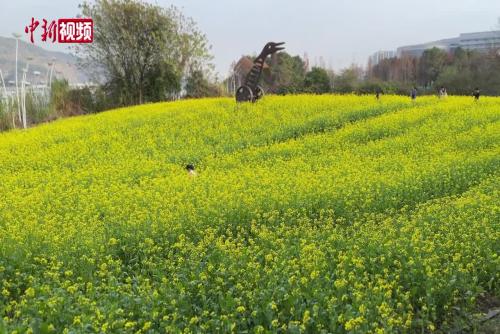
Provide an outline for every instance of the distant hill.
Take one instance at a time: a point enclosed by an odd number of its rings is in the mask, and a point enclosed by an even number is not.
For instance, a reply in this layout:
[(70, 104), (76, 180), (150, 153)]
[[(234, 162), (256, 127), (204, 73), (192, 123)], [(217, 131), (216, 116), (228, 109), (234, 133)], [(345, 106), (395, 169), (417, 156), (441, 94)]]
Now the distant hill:
[[(81, 70), (77, 67), (78, 57), (64, 52), (50, 51), (44, 49), (36, 45), (19, 40), (19, 51), (18, 70), (20, 75), (23, 68), (25, 67), (27, 58), (30, 57), (34, 58), (30, 62), (29, 75), (27, 80), (35, 84), (40, 83), (44, 83), (46, 79), (49, 66), (47, 65), (55, 57), (55, 63), (54, 76), (58, 78), (64, 78), (68, 80), (70, 84), (84, 83), (89, 81), (89, 77)], [(15, 38), (0, 37), (0, 69), (2, 70), (6, 83), (15, 80)], [(34, 76), (34, 71), (40, 71), (40, 76)]]

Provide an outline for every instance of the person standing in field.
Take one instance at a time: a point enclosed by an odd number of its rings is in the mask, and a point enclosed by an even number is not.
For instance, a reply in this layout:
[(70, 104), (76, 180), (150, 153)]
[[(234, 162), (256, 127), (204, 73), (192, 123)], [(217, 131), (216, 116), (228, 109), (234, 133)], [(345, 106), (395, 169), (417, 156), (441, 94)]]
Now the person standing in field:
[(414, 87), (413, 88), (410, 93), (410, 94), (412, 101), (415, 101), (417, 96), (417, 89), (418, 88)]
[(445, 87), (443, 85), (440, 89), (438, 95), (439, 93), (439, 97), (440, 99), (448, 97), (447, 96), (447, 91)]
[(446, 91), (444, 87), (441, 87), (438, 92), (438, 96), (440, 100), (441, 99), (445, 97), (445, 91)]
[(473, 92), (472, 96), (473, 96), (476, 102), (479, 101), (480, 96), (480, 92), (479, 88), (476, 88)]

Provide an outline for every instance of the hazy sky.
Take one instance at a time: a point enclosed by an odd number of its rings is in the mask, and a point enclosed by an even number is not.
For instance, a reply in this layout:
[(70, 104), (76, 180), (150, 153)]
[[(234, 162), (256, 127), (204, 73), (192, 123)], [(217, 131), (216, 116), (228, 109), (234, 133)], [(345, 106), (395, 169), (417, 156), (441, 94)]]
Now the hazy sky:
[[(224, 76), (228, 71), (231, 62), (243, 54), (251, 54), (259, 51), (267, 41), (285, 41), (289, 53), (302, 55), (307, 52), (312, 64), (322, 56), (326, 64), (338, 69), (354, 62), (365, 64), (369, 55), (378, 50), (391, 50), (400, 46), (456, 36), (460, 33), (490, 30), (496, 28), (500, 14), (500, 0), (417, 0), (413, 1), (399, 0), (309, 0), (305, 1), (289, 0), (157, 0), (152, 2), (164, 6), (173, 4), (181, 8), (186, 15), (195, 19), (200, 27), (206, 34), (213, 48), (214, 62), (219, 73)], [(74, 17), (78, 12), (78, 4), (82, 0), (0, 0), (0, 36), (10, 36), (13, 31), (18, 31), (26, 38), (23, 30), (33, 16), (37, 19), (55, 19), (63, 17)], [(38, 41), (37, 45), (50, 49), (62, 47)]]

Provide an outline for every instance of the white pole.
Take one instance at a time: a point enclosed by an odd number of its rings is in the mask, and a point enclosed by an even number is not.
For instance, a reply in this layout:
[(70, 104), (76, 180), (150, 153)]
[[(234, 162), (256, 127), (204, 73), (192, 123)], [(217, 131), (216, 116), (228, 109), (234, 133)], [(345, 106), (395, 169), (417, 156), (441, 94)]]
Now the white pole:
[(28, 64), (27, 66), (23, 71), (22, 88), (21, 92), (22, 96), (22, 112), (23, 128), (26, 129), (27, 127), (26, 107), (26, 80)]
[(29, 68), (29, 62), (34, 58), (28, 57), (27, 60), (26, 67), (23, 71), (22, 90), (22, 118), (23, 128), (26, 129), (27, 127), (27, 123), (26, 102), (26, 83), (27, 75)]
[(0, 69), (0, 77), (2, 81), (3, 88), (6, 101), (7, 105), (7, 110), (10, 112), (12, 112), (12, 116), (13, 128), (15, 128), (15, 112), (11, 109), (10, 102), (10, 98), (8, 95), (6, 88), (5, 82), (4, 80), (2, 71)]
[(14, 33), (13, 34), (13, 35), (16, 39), (16, 43), (15, 62), (15, 73), (16, 91), (17, 103), (18, 111), (18, 115), (20, 122), (21, 120), (21, 116), (20, 99), (19, 95), (18, 76), (18, 49), (19, 39), (21, 36), (20, 34)]
[(50, 70), (49, 83), (49, 89), (51, 89), (52, 78), (54, 66), (54, 64), (53, 62)]
[[(6, 106), (9, 113), (11, 111), (10, 104), (10, 100), (7, 92), (5, 83), (1, 69), (0, 70), (0, 80), (1, 78), (4, 94), (4, 98), (6, 102)], [(13, 126), (15, 129), (15, 113), (13, 113), (12, 116), (13, 116), (12, 121), (13, 119)]]
[(21, 84), (21, 106), (22, 122), (23, 128), (26, 129), (25, 115), (24, 98), (24, 91), (25, 75), (26, 73), (23, 69), (23, 74)]
[(55, 58), (52, 58), (52, 67), (50, 72), (49, 87), (51, 90), (51, 86), (52, 80), (53, 72), (55, 65)]
[(53, 63), (49, 62), (48, 65), (49, 66), (47, 70), (47, 73), (45, 83), (46, 87), (49, 88), (48, 83), (49, 81), (50, 71), (52, 64)]
[(0, 79), (2, 80), (2, 84), (5, 96), (5, 98), (8, 98), (7, 94), (6, 87), (3, 76), (1, 69), (0, 70)]

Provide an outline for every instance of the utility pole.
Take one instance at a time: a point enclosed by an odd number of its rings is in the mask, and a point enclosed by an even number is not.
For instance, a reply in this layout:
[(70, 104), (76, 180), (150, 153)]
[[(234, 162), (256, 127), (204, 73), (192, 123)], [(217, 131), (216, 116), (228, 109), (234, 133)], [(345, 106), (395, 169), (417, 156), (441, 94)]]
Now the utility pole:
[(45, 85), (48, 91), (50, 90), (49, 84), (49, 80), (50, 72), (52, 66), (52, 62), (47, 62), (48, 66), (47, 73), (45, 81)]
[(55, 60), (57, 59), (53, 58), (52, 57), (52, 62), (48, 64), (53, 66), (51, 67), (50, 71), (49, 84), (49, 89), (51, 89), (51, 85), (52, 81), (53, 72), (55, 65)]
[(21, 122), (22, 121), (21, 117), (20, 98), (19, 94), (18, 77), (18, 51), (19, 39), (21, 35), (17, 33), (13, 33), (12, 35), (16, 40), (15, 63), (15, 76), (16, 90), (17, 104), (19, 121)]
[(5, 83), (1, 69), (0, 70), (0, 78), (2, 82), (3, 90), (4, 90), (5, 98), (7, 98), (8, 97)]
[[(2, 71), (0, 70), (0, 78), (2, 82), (3, 89), (4, 95), (3, 100), (4, 98), (7, 104), (7, 108), (8, 112), (11, 112), (10, 104), (9, 100), (10, 100), (7, 92), (5, 83)], [(12, 114), (13, 118), (12, 116), (13, 127), (15, 128), (15, 112), (13, 112)]]
[(29, 62), (34, 58), (28, 57), (25, 69), (23, 69), (22, 90), (22, 118), (23, 128), (26, 129), (27, 127), (27, 122), (26, 103), (26, 83), (27, 75), (29, 68)]

